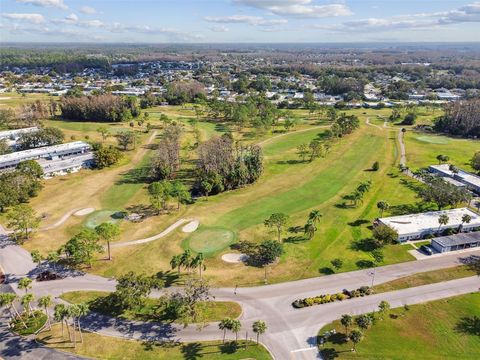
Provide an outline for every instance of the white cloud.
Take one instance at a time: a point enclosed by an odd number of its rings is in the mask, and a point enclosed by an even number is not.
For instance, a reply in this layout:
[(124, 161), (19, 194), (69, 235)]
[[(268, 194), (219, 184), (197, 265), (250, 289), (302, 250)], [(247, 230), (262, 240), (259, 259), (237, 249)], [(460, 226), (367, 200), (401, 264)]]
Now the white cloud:
[(318, 24), (310, 27), (318, 29), (328, 30), (342, 32), (374, 32), (383, 31), (406, 30), (432, 30), (432, 29), (453, 24), (480, 22), (480, 2), (476, 2), (450, 11), (431, 13), (423, 13), (403, 15), (387, 18), (371, 18), (355, 20), (333, 25)]
[(351, 10), (345, 4), (341, 3), (321, 5), (315, 5), (312, 0), (233, 0), (235, 4), (266, 10), (276, 15), (288, 17), (313, 18), (348, 16), (353, 14)]
[(96, 9), (92, 7), (88, 6), (84, 6), (80, 8), (80, 12), (82, 12), (84, 14), (90, 15), (95, 14), (97, 13)]
[(31, 4), (36, 6), (45, 7), (55, 7), (64, 10), (68, 9), (69, 8), (65, 5), (63, 0), (16, 0), (17, 2), (22, 3)]
[(231, 15), (233, 16), (216, 17), (208, 16), (204, 17), (205, 21), (216, 23), (244, 23), (249, 24), (255, 26), (268, 26), (286, 24), (288, 21), (284, 19), (275, 19), (271, 20), (256, 16), (242, 15)]
[(5, 13), (7, 14), (2, 14), (2, 18), (3, 17), (10, 20), (24, 21), (36, 24), (40, 24), (45, 22), (45, 18), (40, 14), (32, 13)]
[(79, 18), (76, 14), (73, 13), (65, 17), (65, 21), (68, 22), (74, 23), (78, 22)]
[(223, 25), (216, 25), (209, 27), (209, 29), (214, 32), (228, 32), (229, 30), (230, 29)]

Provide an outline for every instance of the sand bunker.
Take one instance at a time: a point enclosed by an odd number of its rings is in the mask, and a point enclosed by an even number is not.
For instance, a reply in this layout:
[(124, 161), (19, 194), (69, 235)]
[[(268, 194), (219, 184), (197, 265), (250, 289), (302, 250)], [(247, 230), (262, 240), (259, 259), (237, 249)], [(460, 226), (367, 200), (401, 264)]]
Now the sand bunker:
[(185, 233), (191, 233), (198, 229), (199, 223), (199, 221), (197, 220), (193, 220), (183, 227), (182, 230)]
[(248, 257), (246, 254), (231, 253), (227, 253), (223, 255), (222, 256), (222, 260), (228, 263), (241, 263), (246, 261)]

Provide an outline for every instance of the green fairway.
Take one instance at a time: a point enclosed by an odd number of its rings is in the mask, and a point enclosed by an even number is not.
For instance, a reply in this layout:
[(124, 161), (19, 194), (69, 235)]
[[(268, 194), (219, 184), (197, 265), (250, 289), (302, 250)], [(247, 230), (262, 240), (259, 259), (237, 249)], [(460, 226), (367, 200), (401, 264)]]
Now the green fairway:
[(422, 142), (433, 144), (449, 144), (451, 140), (449, 138), (442, 136), (431, 136), (424, 135), (420, 136), (417, 136), (416, 139)]
[(233, 232), (227, 229), (221, 228), (201, 227), (192, 234), (192, 235), (185, 239), (184, 244), (184, 248), (189, 248), (193, 251), (197, 253), (202, 253), (205, 255), (210, 255), (224, 249), (231, 244), (232, 244), (235, 239), (235, 236)]
[(121, 211), (117, 210), (99, 210), (101, 211), (96, 211), (89, 215), (86, 219), (84, 225), (88, 228), (93, 229), (100, 224), (105, 222), (112, 223), (116, 223), (120, 222), (123, 218)]
[(407, 131), (405, 138), (407, 158), (407, 164), (410, 168), (415, 169), (426, 167), (433, 164), (438, 164), (437, 156), (441, 154), (446, 155), (450, 158), (449, 162), (465, 170), (470, 171), (472, 170), (469, 163), (475, 152), (480, 150), (480, 141), (472, 139), (464, 139), (450, 138), (442, 136), (426, 135), (410, 131)]
[(409, 310), (402, 308), (393, 310), (383, 320), (377, 319), (373, 326), (364, 333), (364, 340), (357, 345), (357, 352), (351, 352), (352, 342), (346, 342), (344, 334), (345, 330), (338, 321), (326, 326), (319, 331), (319, 335), (335, 328), (337, 333), (320, 348), (325, 359), (365, 359), (372, 360), (395, 359), (401, 360), (472, 359), (478, 359), (480, 352), (480, 338), (473, 328), (468, 325), (474, 315), (480, 316), (480, 292), (417, 305), (409, 306)]

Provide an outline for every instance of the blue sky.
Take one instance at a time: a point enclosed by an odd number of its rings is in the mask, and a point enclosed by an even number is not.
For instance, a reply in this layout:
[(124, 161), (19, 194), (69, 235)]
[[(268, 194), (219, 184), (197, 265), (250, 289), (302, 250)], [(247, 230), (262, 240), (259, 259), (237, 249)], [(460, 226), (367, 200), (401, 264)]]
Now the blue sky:
[(0, 0), (0, 42), (122, 42), (155, 43), (182, 42), (263, 42), (267, 43), (290, 42), (377, 42), (389, 41), (396, 42), (441, 41), (480, 41), (480, 1), (474, 0), (316, 0), (101, 0), (93, 1), (71, 0)]

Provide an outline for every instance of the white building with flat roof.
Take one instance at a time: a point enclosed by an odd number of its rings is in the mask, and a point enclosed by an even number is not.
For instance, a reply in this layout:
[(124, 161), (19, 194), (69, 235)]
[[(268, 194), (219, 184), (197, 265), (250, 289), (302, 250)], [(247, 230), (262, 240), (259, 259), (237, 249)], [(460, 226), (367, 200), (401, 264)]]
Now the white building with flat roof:
[(429, 165), (429, 171), (442, 177), (449, 182), (455, 185), (455, 182), (449, 181), (446, 179), (452, 179), (462, 184), (470, 190), (480, 195), (480, 177), (476, 175), (459, 169), (455, 172), (452, 171), (449, 164), (441, 164), (439, 165)]
[(30, 128), (13, 129), (15, 130), (0, 131), (0, 140), (6, 139), (7, 141), (12, 140), (10, 141), (15, 141), (19, 139), (21, 135), (29, 133), (34, 133), (39, 131), (39, 127), (28, 127)]
[[(398, 241), (402, 242), (421, 239), (428, 235), (433, 234), (440, 233), (449, 228), (458, 229), (462, 224), (462, 231), (467, 232), (471, 231), (475, 228), (480, 227), (480, 215), (473, 211), (467, 208), (453, 209), (397, 216), (381, 218), (376, 221), (376, 225), (383, 224), (391, 227), (397, 231), (399, 235)], [(449, 219), (448, 224), (440, 226), (438, 221), (441, 214), (447, 215)], [(464, 223), (462, 219), (464, 215), (469, 215), (471, 219), (470, 223)]]
[(15, 169), (20, 162), (28, 160), (34, 160), (45, 159), (50, 161), (61, 160), (70, 157), (78, 156), (84, 154), (89, 153), (91, 148), (89, 144), (81, 141), (77, 141), (68, 143), (32, 149), (0, 155), (0, 171)]

